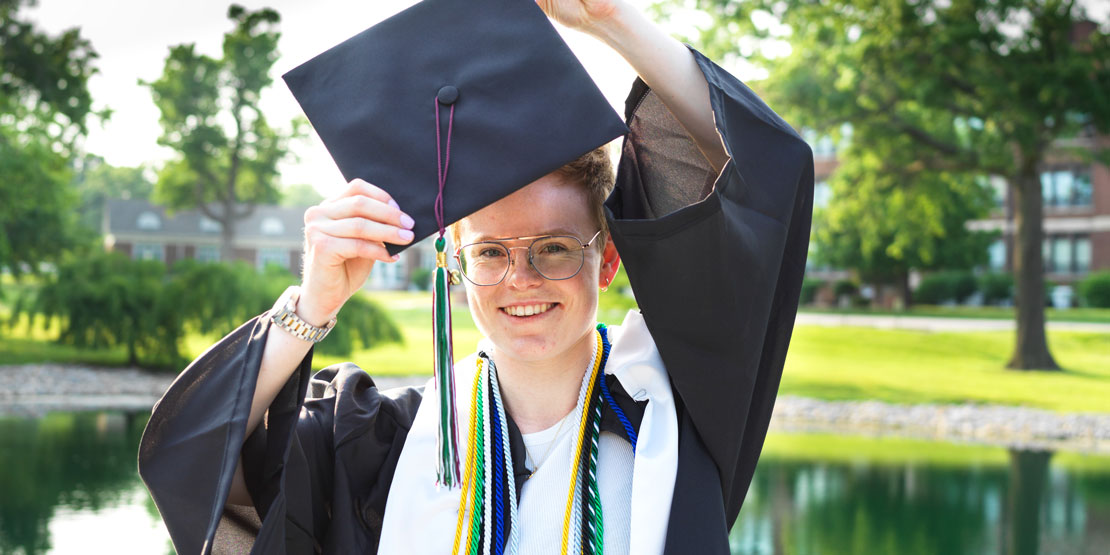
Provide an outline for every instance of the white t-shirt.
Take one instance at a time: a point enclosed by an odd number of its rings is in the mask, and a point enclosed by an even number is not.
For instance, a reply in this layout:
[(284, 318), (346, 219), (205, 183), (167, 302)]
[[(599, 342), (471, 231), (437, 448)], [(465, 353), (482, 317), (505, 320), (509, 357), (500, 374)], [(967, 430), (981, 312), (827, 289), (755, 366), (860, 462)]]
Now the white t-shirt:
[[(533, 462), (530, 458), (525, 462), (528, 468), (538, 467), (522, 487), (518, 509), (521, 522), (520, 553), (551, 553), (553, 546), (561, 545), (565, 508), (574, 456), (579, 410), (573, 410), (562, 422), (542, 431), (522, 435), (528, 454), (542, 460)], [(598, 462), (598, 487), (601, 495), (604, 532), (604, 552), (617, 554), (629, 552), (630, 504), (634, 460), (632, 448), (627, 440), (608, 432), (602, 432), (599, 439)]]

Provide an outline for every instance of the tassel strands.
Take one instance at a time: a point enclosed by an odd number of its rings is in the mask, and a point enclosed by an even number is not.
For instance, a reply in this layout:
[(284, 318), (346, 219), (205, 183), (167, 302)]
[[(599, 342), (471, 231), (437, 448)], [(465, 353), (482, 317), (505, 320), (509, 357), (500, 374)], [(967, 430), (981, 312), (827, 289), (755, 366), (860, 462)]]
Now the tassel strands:
[(435, 271), (433, 287), (433, 332), (435, 352), (434, 369), (440, 419), (437, 434), (437, 484), (450, 489), (460, 484), (456, 401), (450, 295), (451, 275), (447, 267), (444, 213), (443, 214), (444, 194), (450, 158), (450, 149), (455, 104), (451, 104), (447, 129), (445, 154), (441, 154), (440, 142), (440, 101), (437, 97), (435, 102), (438, 192), (435, 203), (435, 214), (440, 233), (435, 242), (437, 264)]

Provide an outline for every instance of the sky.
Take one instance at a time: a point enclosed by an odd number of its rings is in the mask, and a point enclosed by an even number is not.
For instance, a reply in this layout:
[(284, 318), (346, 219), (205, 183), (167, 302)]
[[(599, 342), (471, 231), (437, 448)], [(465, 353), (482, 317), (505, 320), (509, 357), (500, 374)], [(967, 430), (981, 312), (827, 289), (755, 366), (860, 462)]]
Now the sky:
[[(113, 115), (104, 123), (93, 121), (85, 144), (86, 150), (117, 166), (135, 166), (143, 164), (156, 168), (174, 153), (156, 143), (161, 132), (158, 122), (159, 115), (148, 88), (139, 84), (139, 80), (153, 81), (160, 76), (169, 47), (184, 43), (196, 43), (198, 51), (218, 58), (224, 33), (232, 28), (226, 16), (229, 0), (39, 0), (37, 7), (22, 10), (21, 17), (34, 21), (39, 28), (53, 34), (78, 26), (100, 56), (96, 63), (99, 71), (88, 81), (95, 109), (111, 108)], [(283, 73), (355, 34), (415, 3), (411, 0), (237, 0), (249, 9), (272, 7), (281, 14), (280, 57), (271, 71), (275, 83), (262, 94), (262, 109), (273, 126), (285, 126), (302, 112), (280, 78)], [(562, 35), (613, 106), (622, 114), (623, 101), (636, 74), (619, 55), (593, 38), (577, 32), (560, 28)], [(310, 184), (327, 197), (340, 191), (343, 185), (342, 177), (317, 137), (310, 131), (307, 138), (291, 145), (297, 159), (291, 158), (280, 166), (282, 185)], [(1110, 0), (1081, 0), (1096, 21), (1106, 22), (1110, 15)], [(671, 32), (688, 31), (699, 19), (699, 13), (686, 13), (683, 21), (666, 21), (662, 27)], [(739, 60), (728, 66), (741, 80), (750, 80), (759, 74)], [(651, 0), (631, 0), (635, 5), (646, 6)]]
[[(195, 42), (199, 52), (219, 58), (223, 34), (233, 27), (225, 15), (231, 0), (166, 1), (162, 0), (39, 0), (39, 5), (21, 12), (21, 17), (34, 21), (37, 27), (52, 34), (77, 26), (99, 55), (96, 65), (99, 71), (88, 81), (95, 109), (110, 108), (114, 114), (104, 123), (93, 121), (84, 147), (88, 152), (104, 157), (109, 164), (120, 166), (158, 166), (174, 153), (156, 142), (160, 134), (159, 115), (148, 88), (139, 84), (139, 80), (152, 81), (160, 77), (170, 46)], [(288, 70), (414, 3), (410, 0), (339, 1), (335, 0), (238, 0), (249, 9), (272, 7), (281, 14), (280, 57), (271, 72), (275, 83), (263, 93), (262, 108), (272, 126), (285, 125), (302, 112), (279, 77)], [(608, 99), (620, 111), (635, 74), (619, 55), (592, 37), (570, 30), (559, 30)], [(344, 181), (317, 137), (310, 131), (308, 138), (293, 145), (297, 159), (281, 164), (281, 180), (284, 185), (310, 184), (327, 197), (340, 191)]]

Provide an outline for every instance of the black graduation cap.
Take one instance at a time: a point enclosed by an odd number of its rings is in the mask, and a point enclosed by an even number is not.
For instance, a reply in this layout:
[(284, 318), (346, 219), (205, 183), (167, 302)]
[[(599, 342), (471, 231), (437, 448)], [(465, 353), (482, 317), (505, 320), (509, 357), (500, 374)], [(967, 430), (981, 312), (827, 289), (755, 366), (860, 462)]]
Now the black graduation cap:
[[(415, 219), (414, 233), (418, 240), (439, 230), (435, 212), (439, 183), (438, 168), (443, 168), (449, 144), (450, 155), (443, 192), (443, 223), (444, 227), (492, 203), (627, 131), (625, 126), (534, 0), (424, 0), (321, 54), (284, 75), (285, 80), (346, 179), (361, 178), (388, 191), (404, 211)], [(393, 255), (406, 247), (386, 244)]]

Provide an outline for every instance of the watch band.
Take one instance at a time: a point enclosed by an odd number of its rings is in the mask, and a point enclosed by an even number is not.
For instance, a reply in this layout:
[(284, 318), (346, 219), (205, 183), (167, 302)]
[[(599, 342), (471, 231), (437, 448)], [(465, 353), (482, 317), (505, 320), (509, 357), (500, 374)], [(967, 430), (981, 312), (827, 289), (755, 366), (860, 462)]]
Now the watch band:
[(317, 327), (310, 324), (296, 314), (296, 307), (300, 292), (299, 286), (289, 286), (271, 309), (271, 321), (275, 324), (301, 340), (317, 343), (323, 340), (334, 327), (337, 321), (334, 317), (323, 327)]

